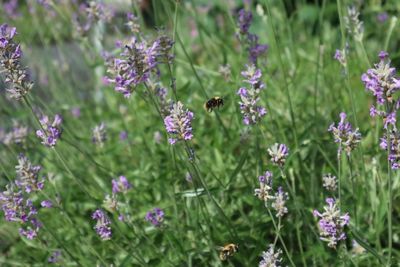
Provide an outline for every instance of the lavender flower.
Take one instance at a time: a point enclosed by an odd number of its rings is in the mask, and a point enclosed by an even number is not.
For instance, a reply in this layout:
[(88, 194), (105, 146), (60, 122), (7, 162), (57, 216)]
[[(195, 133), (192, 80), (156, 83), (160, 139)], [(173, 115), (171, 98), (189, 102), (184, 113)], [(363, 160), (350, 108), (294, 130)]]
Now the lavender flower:
[(118, 210), (119, 203), (117, 199), (117, 195), (114, 193), (111, 195), (106, 195), (104, 201), (103, 200), (103, 205), (106, 209), (112, 213), (113, 213)]
[(283, 167), (287, 158), (289, 154), (289, 150), (285, 144), (281, 144), (275, 143), (272, 147), (268, 149), (268, 152), (271, 158), (272, 163), (279, 166), (279, 167)]
[(12, 130), (6, 133), (4, 131), (4, 135), (1, 141), (2, 142), (6, 145), (11, 145), (12, 143), (20, 145), (25, 143), (27, 137), (29, 132), (29, 128), (25, 126), (14, 120)]
[(248, 34), (248, 38), (247, 43), (248, 41), (249, 60), (252, 64), (256, 64), (258, 58), (265, 53), (266, 53), (269, 47), (267, 44), (259, 44), (259, 37), (255, 34)]
[(15, 27), (10, 27), (6, 24), (2, 24), (0, 27), (0, 67), (4, 70), (5, 82), (8, 86), (6, 90), (9, 94), (11, 98), (18, 100), (22, 99), (33, 87), (33, 83), (30, 79), (28, 74), (25, 68), (20, 65), (21, 61), (22, 53), (20, 45), (13, 40), (17, 33)]
[(9, 1), (4, 3), (3, 6), (5, 12), (9, 17), (14, 19), (20, 16), (21, 15), (18, 11), (18, 0), (9, 0)]
[(329, 173), (330, 174), (327, 174), (323, 175), (322, 180), (323, 178), (323, 187), (327, 189), (329, 191), (335, 191), (337, 188), (337, 181), (336, 176), (334, 176)]
[(259, 97), (260, 92), (264, 89), (265, 85), (261, 80), (262, 72), (253, 65), (247, 66), (247, 69), (240, 74), (245, 78), (244, 82), (250, 84), (250, 88), (242, 87), (238, 90), (237, 94), (240, 96), (241, 100), (239, 103), (242, 115), (243, 115), (243, 123), (246, 125), (250, 125), (258, 123), (261, 119), (267, 112), (265, 108), (258, 105)]
[(41, 207), (46, 208), (52, 208), (53, 206), (52, 202), (49, 200), (43, 200), (41, 203)]
[(128, 190), (132, 188), (132, 186), (126, 178), (125, 176), (119, 176), (119, 178), (118, 180), (114, 179), (112, 181), (112, 192), (115, 193), (124, 193), (128, 191)]
[(59, 250), (55, 250), (57, 251), (54, 251), (48, 259), (48, 262), (51, 263), (58, 263), (60, 260), (61, 255), (61, 251)]
[(341, 153), (342, 149), (342, 146), (345, 150), (347, 155), (350, 156), (351, 152), (354, 150), (357, 145), (357, 144), (361, 142), (361, 135), (359, 132), (358, 128), (354, 130), (353, 129), (351, 125), (346, 119), (347, 115), (343, 112), (341, 113), (340, 114), (340, 120), (337, 126), (333, 123), (329, 126), (328, 131), (332, 133), (334, 138), (334, 142), (339, 143), (338, 153), (338, 157)]
[(18, 165), (14, 168), (16, 169), (17, 177), (15, 183), (18, 187), (23, 188), (25, 192), (29, 193), (33, 191), (39, 191), (43, 189), (44, 185), (44, 179), (39, 180), (39, 171), (41, 170), (41, 166), (33, 166), (29, 159), (22, 154), (20, 154), (18, 158)]
[(78, 107), (74, 107), (71, 109), (71, 113), (74, 118), (79, 118), (81, 115), (81, 109)]
[(102, 146), (103, 146), (105, 141), (107, 140), (107, 136), (106, 127), (104, 123), (103, 122), (98, 125), (96, 125), (92, 132), (92, 142), (97, 145)]
[(346, 53), (346, 50), (344, 49), (342, 50), (336, 49), (335, 53), (334, 58), (335, 59), (344, 67), (347, 65), (346, 56), (345, 57)]
[(193, 137), (191, 122), (194, 118), (194, 114), (188, 110), (185, 110), (183, 104), (179, 101), (173, 105), (170, 111), (170, 115), (164, 118), (164, 122), (167, 132), (173, 135), (173, 137), (168, 139), (170, 144), (174, 144), (180, 140), (191, 140)]
[(245, 35), (247, 34), (251, 25), (253, 17), (251, 11), (246, 11), (245, 9), (241, 9), (239, 12), (238, 21), (238, 26), (240, 30), (240, 34)]
[(335, 249), (339, 241), (346, 239), (346, 235), (344, 232), (344, 227), (349, 224), (350, 217), (349, 217), (348, 213), (341, 215), (341, 212), (337, 206), (334, 199), (330, 198), (326, 198), (326, 202), (328, 205), (324, 207), (324, 211), (325, 212), (321, 213), (316, 210), (313, 211), (313, 215), (319, 218), (319, 225), (320, 239), (324, 241), (328, 242), (328, 246)]
[(60, 115), (56, 114), (52, 123), (50, 123), (50, 120), (48, 116), (44, 115), (40, 120), (40, 122), (42, 129), (36, 131), (36, 135), (41, 139), (42, 139), (42, 144), (49, 147), (53, 147), (56, 145), (57, 141), (61, 136), (62, 131), (60, 127), (60, 126), (62, 122), (62, 118)]
[(25, 199), (21, 191), (15, 191), (16, 188), (12, 185), (6, 185), (6, 191), (0, 192), (0, 205), (3, 212), (7, 221), (19, 223), (22, 227), (19, 229), (19, 233), (23, 236), (27, 237), (28, 239), (32, 239), (36, 237), (40, 228), (42, 227), (42, 225), (35, 216), (37, 214), (37, 210), (30, 199)]
[(159, 208), (154, 208), (154, 209), (146, 213), (145, 220), (149, 222), (154, 225), (154, 226), (159, 227), (161, 226), (164, 220), (164, 211)]
[(379, 14), (378, 12), (377, 18), (378, 22), (383, 23), (387, 21), (389, 17), (389, 16), (387, 12), (380, 12)]
[(107, 71), (109, 75), (108, 81), (115, 85), (115, 91), (122, 93), (126, 97), (128, 98), (139, 84), (145, 83), (149, 81), (151, 73), (156, 71), (157, 62), (157, 58), (159, 55), (161, 50), (165, 52), (166, 48), (160, 48), (160, 40), (149, 45), (145, 42), (139, 42), (136, 38), (132, 38), (129, 44), (126, 45), (122, 53), (116, 58), (110, 58), (107, 62)]
[[(376, 98), (376, 102), (379, 107), (384, 107), (386, 103), (393, 104), (393, 94), (400, 89), (400, 82), (395, 76), (396, 69), (390, 65), (390, 61), (388, 58), (388, 53), (382, 51), (379, 53), (380, 61), (378, 64), (374, 64), (373, 68), (367, 70), (367, 72), (362, 75), (361, 79), (367, 91), (370, 91)], [(381, 115), (385, 115), (384, 111)]]
[(281, 249), (279, 249), (275, 251), (274, 245), (271, 244), (268, 250), (262, 252), (262, 259), (259, 263), (259, 267), (280, 267), (281, 265), (282, 258), (281, 257), (282, 252)]
[(363, 22), (358, 19), (359, 15), (360, 15), (356, 7), (352, 6), (347, 8), (347, 16), (344, 17), (346, 27), (349, 34), (354, 37), (357, 41), (361, 41), (363, 37), (364, 28), (363, 27)]
[(287, 193), (283, 191), (282, 187), (279, 187), (277, 192), (275, 194), (274, 198), (274, 202), (271, 204), (272, 208), (276, 210), (277, 212), (276, 217), (283, 217), (288, 211), (287, 207), (285, 205), (288, 198), (288, 194)]
[(139, 18), (134, 15), (133, 13), (129, 12), (127, 13), (127, 17), (128, 23), (127, 21), (126, 25), (130, 30), (133, 33), (139, 33), (140, 31), (140, 29)]
[(100, 209), (97, 209), (92, 215), (92, 219), (97, 221), (96, 224), (96, 226), (94, 228), (102, 240), (107, 240), (111, 239), (112, 232), (111, 229), (110, 224), (111, 226), (111, 222), (105, 212)]
[(119, 135), (120, 142), (121, 141), (125, 141), (128, 137), (128, 132), (126, 131), (121, 131)]
[(260, 176), (259, 175), (258, 181), (259, 179), (260, 188), (255, 189), (255, 196), (256, 196), (261, 200), (265, 202), (266, 202), (270, 199), (273, 199), (274, 197), (272, 194), (272, 174), (270, 171), (266, 171), (264, 175)]
[[(388, 158), (391, 164), (391, 168), (394, 170), (400, 169), (400, 134), (398, 130), (396, 129), (392, 129), (394, 130), (391, 130), (389, 135), (390, 143), (391, 146), (389, 151)], [(383, 137), (380, 140), (380, 145), (381, 149), (386, 150), (388, 150), (387, 137), (388, 133), (385, 133)]]

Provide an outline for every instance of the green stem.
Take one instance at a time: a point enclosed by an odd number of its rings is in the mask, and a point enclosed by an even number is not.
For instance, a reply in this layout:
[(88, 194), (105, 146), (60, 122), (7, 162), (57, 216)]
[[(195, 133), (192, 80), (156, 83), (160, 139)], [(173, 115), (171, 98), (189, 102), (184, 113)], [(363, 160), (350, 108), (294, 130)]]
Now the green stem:
[(280, 234), (280, 230), (277, 225), (273, 216), (273, 215), (270, 210), (266, 203), (265, 202), (265, 207), (266, 207), (268, 212), (270, 216), (277, 235), (285, 252), (286, 255), (290, 262), (292, 266), (296, 266), (293, 261), (291, 255), (290, 255), (288, 250), (283, 239), (282, 238)]
[(352, 185), (352, 195), (354, 199), (353, 203), (353, 207), (355, 220), (355, 225), (357, 229), (358, 222), (357, 207), (356, 199), (355, 199), (358, 194), (356, 193), (354, 177), (352, 168), (352, 164), (351, 157), (350, 155), (346, 155), (349, 167), (350, 174), (350, 178)]

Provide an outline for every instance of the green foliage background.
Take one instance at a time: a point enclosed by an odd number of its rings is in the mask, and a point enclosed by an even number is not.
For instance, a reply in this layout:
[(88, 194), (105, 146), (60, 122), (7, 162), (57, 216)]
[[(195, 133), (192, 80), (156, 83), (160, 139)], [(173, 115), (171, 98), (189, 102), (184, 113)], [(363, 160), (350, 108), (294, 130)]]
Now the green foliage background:
[[(106, 70), (100, 53), (104, 50), (112, 51), (115, 41), (129, 36), (123, 13), (116, 16), (111, 24), (97, 24), (88, 37), (76, 38), (69, 18), (73, 11), (69, 5), (59, 5), (54, 17), (38, 5), (36, 14), (30, 15), (25, 4), (20, 7), (21, 17), (11, 18), (3, 13), (0, 21), (16, 27), (23, 47), (25, 63), (31, 70), (36, 84), (29, 97), (34, 107), (50, 114), (61, 113), (64, 119), (62, 140), (56, 146), (65, 162), (61, 162), (55, 151), (42, 146), (33, 131), (38, 127), (25, 103), (8, 100), (1, 89), (0, 108), (0, 126), (9, 129), (14, 119), (30, 127), (31, 131), (25, 146), (0, 144), (0, 185), (2, 189), (14, 176), (18, 153), (25, 153), (33, 163), (43, 165), (42, 173), (51, 178), (44, 193), (52, 199), (59, 197), (62, 208), (40, 209), (39, 216), (45, 227), (33, 242), (18, 236), (18, 225), (0, 220), (0, 265), (5, 266), (45, 266), (52, 251), (61, 249), (63, 266), (146, 266), (174, 266), (254, 266), (258, 264), (261, 254), (275, 238), (275, 229), (266, 208), (253, 194), (258, 185), (257, 177), (267, 169), (274, 171), (274, 188), (281, 184), (291, 194), (287, 203), (289, 212), (282, 220), (281, 235), (296, 266), (381, 266), (388, 253), (387, 216), (388, 206), (386, 153), (378, 148), (383, 126), (369, 116), (369, 107), (373, 100), (364, 90), (360, 77), (377, 59), (379, 50), (388, 50), (394, 66), (399, 67), (399, 28), (396, 17), (400, 8), (399, 1), (366, 0), (360, 7), (365, 30), (363, 41), (359, 43), (341, 29), (338, 3), (344, 16), (351, 1), (291, 1), (264, 0), (252, 5), (255, 19), (250, 31), (260, 35), (260, 42), (269, 44), (269, 53), (258, 62), (268, 89), (262, 92), (261, 102), (268, 108), (268, 114), (257, 127), (246, 127), (242, 124), (236, 91), (242, 85), (240, 73), (247, 62), (247, 55), (236, 38), (236, 16), (225, 1), (169, 1), (153, 0), (151, 15), (154, 25), (142, 26), (143, 34), (151, 39), (157, 35), (155, 28), (162, 27), (175, 39), (173, 72), (176, 80), (178, 98), (195, 114), (193, 146), (197, 157), (198, 172), (207, 185), (210, 194), (201, 186), (185, 181), (186, 172), (196, 172), (189, 162), (183, 145), (169, 146), (163, 123), (144, 88), (139, 88), (128, 100), (100, 81)], [(342, 160), (342, 210), (349, 212), (352, 218), (344, 248), (334, 250), (318, 239), (317, 221), (312, 215), (312, 209), (321, 210), (326, 197), (331, 196), (322, 186), (322, 175), (329, 172), (337, 176), (337, 147), (327, 129), (343, 110), (355, 127), (359, 127), (363, 137), (361, 145), (353, 154), (351, 164), (355, 187), (351, 182), (349, 161)], [(129, 225), (118, 221), (117, 214), (108, 213), (112, 218), (113, 238), (109, 241), (101, 241), (94, 231), (90, 213), (101, 206), (105, 195), (111, 193), (111, 179), (124, 174), (135, 187), (126, 194), (124, 204), (134, 220)], [(281, 178), (280, 170), (270, 164), (266, 149), (277, 142), (288, 144), (290, 156), (285, 167), (286, 179)], [(399, 176), (395, 171), (393, 189), (393, 264), (399, 260)], [(157, 230), (144, 221), (145, 212), (158, 206), (166, 212), (165, 227)], [(108, 139), (103, 148), (96, 147), (91, 141), (91, 130), (102, 121), (107, 125)], [(231, 242), (239, 244), (241, 250), (226, 262), (220, 262), (217, 247)], [(218, 111), (208, 114), (203, 108), (206, 96), (224, 96), (225, 106)], [(346, 42), (349, 48), (347, 72), (333, 57), (335, 50), (343, 47)], [(231, 64), (232, 79), (226, 82), (217, 70), (221, 64)], [(353, 256), (351, 241), (356, 239), (367, 251)], [(383, 23), (377, 21), (377, 14), (387, 11), (390, 19)], [(72, 107), (80, 107), (82, 116), (75, 119), (70, 113)], [(162, 142), (158, 145), (153, 138), (155, 131), (162, 133)], [(128, 140), (120, 141), (118, 137), (121, 130), (128, 131)], [(163, 85), (169, 86), (171, 77), (162, 74)], [(192, 38), (190, 25), (195, 25), (199, 34)], [(134, 0), (128, 9), (134, 13), (138, 9)], [(291, 265), (284, 251), (282, 265)], [(45, 195), (37, 195), (35, 204), (44, 199)], [(358, 220), (353, 217), (357, 208)], [(276, 245), (283, 249), (280, 240)]]

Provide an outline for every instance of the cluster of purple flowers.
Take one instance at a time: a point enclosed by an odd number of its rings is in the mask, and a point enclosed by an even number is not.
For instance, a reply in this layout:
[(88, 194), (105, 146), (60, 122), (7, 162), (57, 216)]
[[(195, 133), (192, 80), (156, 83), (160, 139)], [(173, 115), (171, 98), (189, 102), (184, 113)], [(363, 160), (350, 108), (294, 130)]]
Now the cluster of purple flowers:
[(21, 61), (22, 53), (21, 46), (14, 41), (14, 37), (15, 37), (17, 33), (15, 27), (10, 27), (6, 24), (2, 24), (0, 27), (0, 66), (4, 71), (5, 81), (8, 86), (7, 91), (9, 93), (10, 97), (19, 100), (23, 98), (33, 87), (33, 83), (30, 79), (28, 74), (26, 68), (21, 66)]
[(111, 239), (112, 232), (111, 227), (111, 222), (110, 220), (104, 211), (100, 209), (97, 209), (92, 215), (92, 219), (97, 221), (95, 226), (94, 228), (102, 240), (107, 240)]
[(346, 49), (341, 50), (337, 49), (336, 50), (334, 55), (334, 59), (337, 60), (344, 68), (347, 64), (346, 55)]
[(194, 118), (194, 114), (190, 111), (184, 108), (183, 104), (179, 101), (176, 103), (174, 103), (170, 111), (170, 114), (164, 118), (164, 122), (166, 129), (168, 133), (174, 136), (168, 139), (170, 144), (174, 144), (180, 140), (191, 140), (193, 137), (191, 122)]
[(144, 41), (139, 42), (137, 38), (133, 37), (129, 43), (124, 47), (122, 53), (117, 58), (110, 57), (107, 61), (107, 72), (109, 73), (108, 82), (115, 85), (115, 91), (122, 93), (125, 97), (129, 97), (139, 84), (146, 84), (150, 79), (152, 73), (159, 74), (158, 64), (169, 62), (173, 56), (170, 53), (173, 43), (169, 37), (165, 35), (161, 35), (154, 42), (148, 43)]
[(275, 143), (273, 146), (268, 149), (268, 152), (271, 158), (271, 162), (275, 165), (279, 166), (281, 168), (283, 167), (289, 154), (289, 150), (285, 144), (283, 144)]
[(112, 179), (112, 191), (114, 194), (119, 193), (126, 193), (130, 188), (131, 190), (132, 186), (129, 182), (125, 176), (119, 176), (119, 178), (117, 179)]
[(22, 15), (18, 12), (18, 0), (9, 0), (3, 4), (3, 7), (4, 11), (9, 17), (14, 19)]
[(8, 131), (6, 129), (0, 128), (0, 143), (2, 143), (6, 145), (16, 144), (20, 145), (25, 143), (27, 137), (29, 132), (29, 128), (22, 124), (16, 121), (13, 121), (13, 125), (11, 129)]
[(344, 231), (345, 226), (349, 225), (350, 218), (348, 213), (341, 215), (341, 212), (337, 206), (336, 201), (332, 198), (327, 198), (326, 200), (327, 206), (324, 207), (324, 211), (321, 213), (316, 210), (313, 211), (313, 215), (319, 218), (319, 225), (320, 239), (324, 241), (328, 242), (328, 246), (335, 249), (339, 241), (346, 239), (346, 235)]
[(245, 78), (244, 82), (250, 84), (250, 88), (242, 87), (236, 92), (240, 97), (241, 101), (239, 103), (242, 115), (243, 115), (243, 123), (246, 125), (252, 125), (257, 123), (264, 117), (267, 112), (265, 108), (258, 105), (259, 97), (260, 92), (265, 88), (265, 84), (261, 80), (262, 73), (260, 69), (256, 69), (255, 65), (249, 65), (245, 71), (241, 72), (242, 76)]
[[(382, 50), (379, 54), (380, 61), (372, 68), (367, 70), (367, 72), (362, 75), (361, 79), (365, 86), (366, 90), (372, 93), (376, 99), (376, 105), (371, 105), (370, 112), (371, 117), (382, 117), (385, 133), (381, 140), (380, 148), (388, 150), (388, 158), (391, 163), (392, 169), (398, 169), (400, 157), (399, 155), (400, 149), (399, 142), (400, 134), (397, 129), (396, 122), (397, 111), (400, 109), (400, 99), (394, 99), (394, 94), (400, 90), (400, 79), (396, 79), (396, 69), (391, 66), (388, 53)], [(388, 147), (387, 141), (390, 141), (390, 150)]]
[(7, 221), (20, 223), (23, 226), (19, 229), (19, 233), (29, 239), (33, 239), (37, 236), (38, 232), (42, 225), (36, 217), (37, 210), (30, 199), (26, 199), (23, 195), (22, 191), (18, 190), (13, 184), (8, 184), (6, 190), (0, 193), (0, 205), (3, 212)]
[(78, 12), (73, 14), (72, 22), (78, 35), (81, 36), (85, 35), (97, 22), (101, 21), (106, 22), (110, 22), (114, 15), (109, 6), (107, 6), (103, 3), (98, 1), (91, 1), (80, 5)]
[(356, 148), (357, 144), (361, 142), (361, 135), (359, 132), (358, 128), (354, 130), (352, 126), (346, 119), (346, 115), (343, 111), (340, 115), (340, 120), (337, 126), (333, 123), (329, 126), (328, 131), (332, 132), (335, 142), (339, 144), (338, 152), (338, 156), (341, 155), (342, 149), (343, 147), (349, 157), (351, 152)]
[(146, 213), (145, 220), (150, 223), (157, 227), (160, 227), (162, 224), (164, 220), (164, 212), (162, 209), (158, 208), (154, 208), (154, 209)]
[(43, 189), (44, 185), (44, 179), (39, 180), (39, 173), (41, 169), (41, 166), (34, 166), (27, 157), (22, 154), (18, 158), (18, 165), (14, 168), (16, 169), (17, 177), (15, 183), (18, 187), (23, 189), (26, 193), (30, 193), (33, 191), (39, 191)]
[(250, 33), (249, 31), (253, 18), (251, 11), (246, 11), (245, 9), (241, 9), (239, 12), (238, 20), (239, 34), (245, 38), (246, 45), (249, 53), (249, 60), (252, 64), (256, 64), (258, 58), (265, 53), (268, 49), (268, 45), (259, 43), (259, 37), (255, 34)]
[(47, 115), (43, 115), (41, 119), (39, 120), (42, 128), (36, 131), (36, 135), (42, 140), (42, 144), (49, 147), (54, 147), (56, 144), (59, 138), (61, 137), (62, 131), (60, 126), (62, 122), (62, 118), (60, 115), (56, 114), (52, 123), (50, 119)]

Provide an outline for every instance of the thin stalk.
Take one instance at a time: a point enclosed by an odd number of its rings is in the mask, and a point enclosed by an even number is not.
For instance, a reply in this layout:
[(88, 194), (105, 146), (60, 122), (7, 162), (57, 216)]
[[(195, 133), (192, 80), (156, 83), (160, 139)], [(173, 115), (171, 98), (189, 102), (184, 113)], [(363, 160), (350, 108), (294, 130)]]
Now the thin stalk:
[(271, 217), (272, 222), (276, 232), (276, 234), (278, 237), (284, 250), (286, 255), (290, 262), (293, 267), (295, 267), (296, 266), (293, 261), (291, 255), (290, 255), (288, 250), (283, 239), (282, 238), (280, 234), (280, 230), (277, 225), (273, 216), (273, 215), (270, 210), (266, 203), (265, 202), (265, 207), (266, 207), (270, 217)]
[(337, 157), (338, 173), (338, 195), (339, 207), (341, 208), (341, 176), (341, 154), (342, 150), (341, 143), (339, 145), (339, 151)]
[(351, 183), (352, 183), (352, 195), (354, 199), (353, 204), (354, 215), (355, 219), (355, 224), (357, 228), (358, 223), (357, 208), (357, 206), (356, 199), (355, 199), (358, 194), (356, 194), (356, 192), (354, 178), (352, 167), (351, 155), (346, 155), (349, 167)]
[[(391, 133), (391, 128), (389, 124), (386, 130), (387, 152), (387, 156), (388, 178), (388, 190), (389, 198), (387, 219), (388, 221), (388, 266), (391, 266), (392, 244), (392, 209), (393, 209), (392, 204), (393, 197), (392, 188), (392, 171), (390, 159), (389, 157), (391, 152), (391, 141), (390, 137)], [(387, 114), (389, 114), (391, 110), (389, 104), (386, 104), (386, 110)]]

